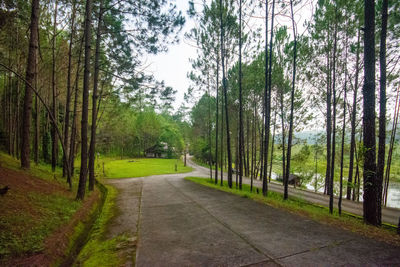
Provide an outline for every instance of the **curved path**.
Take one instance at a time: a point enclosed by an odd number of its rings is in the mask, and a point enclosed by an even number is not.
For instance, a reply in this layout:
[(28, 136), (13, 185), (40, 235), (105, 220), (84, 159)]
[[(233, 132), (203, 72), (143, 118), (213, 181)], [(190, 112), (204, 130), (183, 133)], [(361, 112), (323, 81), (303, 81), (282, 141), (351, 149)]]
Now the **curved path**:
[(209, 172), (195, 165), (195, 169), (192, 173), (153, 176), (137, 178), (107, 180), (108, 182), (119, 189), (117, 204), (120, 210), (109, 227), (109, 237), (124, 233), (135, 236), (138, 240), (136, 254), (128, 260), (127, 265), (148, 266), (288, 266), (384, 265), (395, 266), (400, 265), (400, 248), (360, 236), (350, 232), (317, 223), (308, 219), (243, 198), (196, 184), (182, 178), (189, 176), (207, 176)]
[[(329, 203), (329, 196), (324, 194), (302, 189), (296, 188), (289, 186), (288, 190), (289, 196), (294, 196), (308, 201), (315, 204), (328, 207)], [(382, 221), (385, 223), (397, 226), (399, 221), (400, 213), (400, 209), (396, 208), (386, 207), (382, 207)], [(363, 217), (363, 203), (349, 200), (343, 197), (342, 202), (342, 211), (357, 215)], [(278, 192), (283, 194), (283, 185), (280, 183), (273, 182), (268, 184), (268, 188), (273, 191)], [(205, 176), (209, 177), (209, 169), (198, 165), (189, 160), (190, 165), (191, 164), (204, 173)], [(262, 181), (258, 180), (254, 180), (253, 185), (261, 189), (262, 187)], [(334, 197), (334, 208), (338, 208), (338, 197)], [(250, 179), (244, 176), (243, 183), (250, 184)], [(227, 175), (228, 174), (224, 173), (224, 179), (227, 179)]]

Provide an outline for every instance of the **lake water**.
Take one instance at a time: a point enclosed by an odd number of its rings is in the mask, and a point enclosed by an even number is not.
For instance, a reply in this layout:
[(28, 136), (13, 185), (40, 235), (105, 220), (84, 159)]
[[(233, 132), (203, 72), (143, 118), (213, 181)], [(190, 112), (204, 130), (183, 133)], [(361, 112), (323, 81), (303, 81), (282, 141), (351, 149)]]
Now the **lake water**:
[[(388, 190), (387, 207), (399, 208), (400, 210), (400, 183), (393, 182), (389, 184)], [(323, 193), (324, 191), (324, 187), (322, 182), (318, 182), (316, 186), (315, 182), (315, 178), (312, 181), (306, 184), (305, 185), (307, 189), (311, 191), (315, 191), (315, 187), (317, 187), (317, 192)], [(335, 182), (334, 189), (335, 187), (335, 196), (339, 196), (339, 186), (340, 186), (339, 182)], [(360, 195), (359, 199), (362, 203), (362, 185), (360, 188)], [(275, 180), (278, 176), (274, 173), (272, 173), (271, 178)], [(345, 196), (346, 192), (346, 188), (344, 186), (343, 188), (343, 195)], [(318, 180), (322, 180), (324, 179), (320, 179), (320, 175), (318, 173)]]
[[(389, 183), (388, 192), (387, 203), (387, 207), (400, 208), (400, 183), (399, 183), (391, 182), (393, 183)], [(315, 191), (315, 180), (305, 185), (309, 191)], [(335, 182), (335, 196), (339, 196), (339, 186), (340, 186), (339, 182)], [(359, 199), (361, 203), (362, 201), (362, 196), (363, 190), (361, 185), (360, 190), (360, 195)], [(323, 186), (319, 186), (317, 190), (319, 192), (324, 192), (324, 188)], [(344, 185), (343, 190), (344, 197), (346, 193), (346, 189)]]

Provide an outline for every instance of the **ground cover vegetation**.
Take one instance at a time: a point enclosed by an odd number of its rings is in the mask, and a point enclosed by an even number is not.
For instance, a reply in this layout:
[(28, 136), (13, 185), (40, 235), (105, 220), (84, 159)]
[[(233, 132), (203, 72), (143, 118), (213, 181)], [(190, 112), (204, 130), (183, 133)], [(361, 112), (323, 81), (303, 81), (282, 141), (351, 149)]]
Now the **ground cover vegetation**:
[(2, 212), (0, 219), (0, 263), (7, 265), (16, 265), (29, 263), (46, 264), (53, 264), (57, 261), (62, 261), (68, 255), (69, 239), (74, 233), (75, 224), (84, 218), (86, 213), (90, 211), (93, 205), (97, 200), (99, 195), (98, 191), (92, 193), (85, 202), (74, 201), (75, 196), (61, 177), (61, 171), (55, 175), (51, 170), (51, 166), (47, 165), (34, 166), (28, 171), (20, 170), (18, 161), (4, 153), (0, 153), (1, 164), (0, 169), (0, 186), (8, 185), (10, 189), (2, 198), (0, 205)]

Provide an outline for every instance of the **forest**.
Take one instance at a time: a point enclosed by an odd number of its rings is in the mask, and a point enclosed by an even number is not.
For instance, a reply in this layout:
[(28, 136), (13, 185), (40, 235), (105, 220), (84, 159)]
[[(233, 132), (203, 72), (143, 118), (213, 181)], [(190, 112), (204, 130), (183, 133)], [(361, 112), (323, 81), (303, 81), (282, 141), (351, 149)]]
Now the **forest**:
[(243, 176), (263, 181), (262, 193), (268, 196), (268, 185), (272, 178), (282, 182), (285, 188), (284, 199), (288, 198), (289, 177), (294, 174), (298, 176), (303, 187), (330, 195), (329, 210), (333, 212), (333, 200), (336, 195), (339, 199), (338, 209), (340, 214), (342, 198), (364, 202), (364, 218), (366, 222), (375, 225), (381, 225), (381, 207), (387, 205), (390, 181), (398, 181), (399, 175), (398, 168), (399, 156), (398, 147), (399, 135), (397, 131), (399, 108), (399, 3), (384, 1), (264, 1), (211, 1), (200, 4), (193, 0), (189, 13), (198, 23), (185, 36), (197, 49), (197, 57), (192, 58), (192, 70), (187, 74), (193, 83), (186, 93), (186, 98), (194, 104), (191, 114), (192, 134), (190, 141), (191, 151), (199, 161), (213, 169), (215, 184), (223, 182), (222, 169), (228, 172), (228, 183), (231, 188), (234, 180), (241, 189)]
[[(21, 168), (29, 169), (32, 164), (44, 163), (51, 164), (52, 169), (61, 168), (66, 184), (77, 190), (76, 199), (83, 200), (87, 190), (93, 190), (96, 176), (95, 161), (99, 155), (118, 157), (144, 157), (148, 148), (168, 144), (168, 158), (179, 158), (188, 151), (197, 162), (210, 168), (210, 177), (222, 185), (225, 170), (229, 187), (236, 185), (241, 189), (243, 177), (262, 180), (262, 194), (268, 198), (270, 179), (282, 181), (284, 188), (283, 198), (287, 200), (291, 174), (299, 177), (299, 185), (312, 184), (314, 189), (330, 196), (329, 209), (332, 214), (335, 195), (339, 197), (339, 214), (342, 199), (364, 202), (364, 222), (377, 226), (382, 225), (381, 210), (386, 204), (391, 183), (400, 181), (400, 159), (398, 126), (400, 79), (400, 1), (290, 0), (275, 1), (235, 0), (190, 1), (186, 16), (167, 0), (31, 0), (1, 0), (0, 5), (0, 145), (2, 150), (20, 160)], [(169, 45), (177, 44), (186, 19), (194, 20), (194, 27), (184, 34), (184, 40), (197, 48), (186, 76), (192, 83), (185, 94), (185, 103), (177, 107), (175, 101), (177, 91), (145, 71), (144, 54), (152, 55), (166, 52)], [(308, 130), (306, 139), (300, 136)]]

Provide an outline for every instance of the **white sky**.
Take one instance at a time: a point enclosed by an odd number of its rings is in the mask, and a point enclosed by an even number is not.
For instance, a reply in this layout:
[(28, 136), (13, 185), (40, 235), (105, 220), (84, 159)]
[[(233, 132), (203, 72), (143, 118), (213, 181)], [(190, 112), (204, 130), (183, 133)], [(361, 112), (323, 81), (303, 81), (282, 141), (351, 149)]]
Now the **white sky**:
[[(170, 86), (177, 91), (176, 97), (174, 105), (175, 111), (184, 101), (184, 94), (190, 85), (190, 81), (187, 77), (187, 73), (191, 71), (192, 67), (188, 59), (197, 57), (196, 48), (190, 45), (187, 40), (184, 39), (184, 34), (194, 27), (195, 25), (194, 21), (188, 17), (187, 12), (189, 7), (188, 0), (176, 0), (175, 2), (178, 8), (186, 18), (186, 22), (182, 30), (179, 35), (181, 43), (169, 46), (168, 52), (155, 55), (148, 56), (145, 65), (149, 65), (145, 70), (152, 73), (157, 80), (160, 81), (164, 80), (166, 86)], [(296, 9), (303, 9), (301, 12), (296, 12), (296, 21), (298, 21), (297, 25), (300, 35), (304, 30), (302, 23), (305, 19), (309, 19), (311, 15), (310, 10), (311, 8), (305, 11), (303, 6)], [(286, 17), (277, 15), (276, 18), (275, 26), (286, 25), (291, 28), (290, 20)], [(263, 15), (255, 15), (255, 24), (252, 23), (252, 26), (259, 23), (264, 23)], [(275, 11), (279, 10), (278, 4)], [(195, 8), (199, 8), (197, 4)]]
[(170, 86), (175, 90), (177, 90), (176, 99), (174, 105), (176, 111), (183, 101), (183, 97), (189, 86), (190, 82), (186, 75), (191, 69), (191, 65), (188, 59), (196, 57), (196, 49), (185, 42), (184, 37), (184, 33), (190, 30), (194, 25), (194, 23), (186, 14), (189, 7), (188, 0), (177, 0), (176, 3), (178, 10), (182, 11), (182, 13), (186, 18), (186, 22), (182, 30), (179, 35), (180, 37), (180, 43), (178, 44), (169, 46), (169, 52), (147, 57), (147, 64), (152, 64), (146, 69), (154, 75), (156, 79), (160, 81), (164, 80), (166, 86)]

